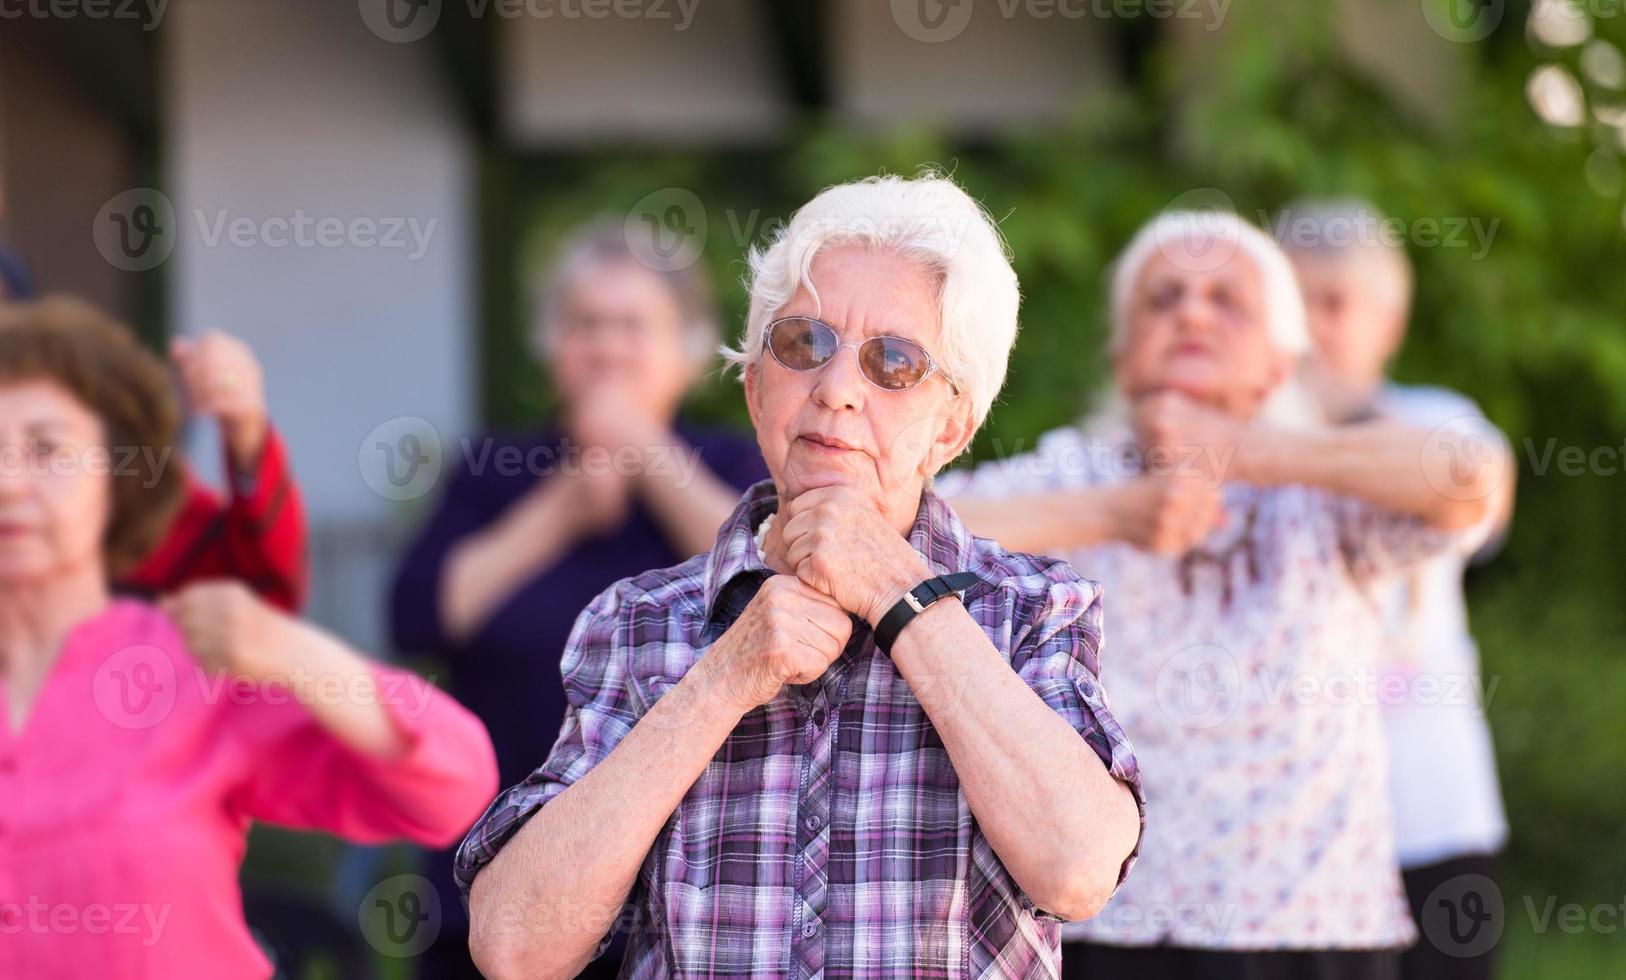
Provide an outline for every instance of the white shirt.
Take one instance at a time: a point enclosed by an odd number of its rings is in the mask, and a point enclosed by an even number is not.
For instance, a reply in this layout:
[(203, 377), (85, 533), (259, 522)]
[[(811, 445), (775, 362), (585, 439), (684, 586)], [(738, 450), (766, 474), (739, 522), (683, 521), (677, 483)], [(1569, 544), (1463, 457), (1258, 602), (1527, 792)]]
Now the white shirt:
[[(1467, 562), (1494, 530), (1495, 514), (1451, 549), (1396, 580), (1384, 595), (1384, 624), (1392, 656), (1387, 668), (1406, 679), (1417, 696), (1384, 706), (1384, 727), (1390, 751), (1390, 782), (1398, 857), (1403, 867), (1414, 867), (1468, 854), (1495, 853), (1506, 841), (1507, 829), (1489, 728), (1484, 717), (1484, 696), (1477, 648), (1469, 630), (1462, 578)], [(1389, 386), (1382, 391), (1376, 406), (1381, 413), (1413, 426), (1432, 430), (1445, 425), (1472, 427), (1491, 439), (1501, 439), (1471, 400), (1443, 388)]]
[[(1167, 944), (1191, 948), (1243, 950), (1401, 947), (1415, 938), (1394, 855), (1381, 720), (1377, 581), (1451, 545), (1453, 536), (1356, 500), (1301, 486), (1263, 487), (1232, 483), (1222, 489), (1226, 521), (1188, 558), (1153, 555), (1119, 543), (1064, 556), (1105, 590), (1101, 682), (1142, 763), (1148, 815), (1140, 863), (1107, 906), (1091, 920), (1065, 927), (1065, 937), (1119, 945)], [(1138, 474), (1126, 436), (1102, 441), (1069, 427), (1042, 436), (1035, 453), (942, 477), (937, 490), (986, 496), (1122, 482)]]

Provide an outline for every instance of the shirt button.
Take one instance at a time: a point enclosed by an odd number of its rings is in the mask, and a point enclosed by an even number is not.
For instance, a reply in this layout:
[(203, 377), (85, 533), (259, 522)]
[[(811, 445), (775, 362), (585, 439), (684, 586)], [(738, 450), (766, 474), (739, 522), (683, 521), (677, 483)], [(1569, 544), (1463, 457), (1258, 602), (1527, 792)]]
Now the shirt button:
[(816, 814), (808, 817), (805, 822), (807, 828), (811, 831), (816, 831), (820, 828), (822, 821)]
[(810, 922), (805, 923), (802, 929), (802, 934), (804, 938), (812, 938), (818, 933), (818, 925), (814, 922)]
[(822, 707), (814, 710), (812, 717), (812, 722), (816, 728), (821, 728), (825, 725), (826, 713)]

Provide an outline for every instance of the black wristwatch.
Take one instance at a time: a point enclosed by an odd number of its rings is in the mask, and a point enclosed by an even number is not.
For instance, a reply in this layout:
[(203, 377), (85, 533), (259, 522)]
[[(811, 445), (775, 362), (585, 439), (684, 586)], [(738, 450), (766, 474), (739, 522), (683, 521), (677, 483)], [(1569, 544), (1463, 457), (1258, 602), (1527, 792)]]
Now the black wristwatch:
[(874, 639), (878, 649), (888, 653), (902, 629), (928, 606), (939, 600), (963, 591), (980, 580), (973, 572), (960, 572), (926, 580), (904, 595), (888, 612), (884, 614), (874, 628)]

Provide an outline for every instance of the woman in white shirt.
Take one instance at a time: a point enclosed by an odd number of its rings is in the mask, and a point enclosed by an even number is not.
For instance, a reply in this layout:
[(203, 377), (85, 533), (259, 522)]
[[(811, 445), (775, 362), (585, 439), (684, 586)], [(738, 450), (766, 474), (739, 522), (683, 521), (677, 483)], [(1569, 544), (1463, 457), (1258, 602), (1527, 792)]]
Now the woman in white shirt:
[[(1463, 545), (1431, 559), (1382, 593), (1387, 672), (1421, 695), (1384, 703), (1383, 719), (1390, 757), (1390, 788), (1396, 848), (1409, 901), (1423, 937), (1402, 959), (1405, 980), (1482, 980), (1494, 974), (1494, 943), (1502, 928), (1492, 921), (1468, 929), (1469, 902), (1491, 911), (1501, 906), (1495, 883), (1495, 856), (1505, 844), (1507, 829), (1489, 728), (1484, 716), (1488, 692), (1481, 679), (1477, 647), (1468, 627), (1463, 575), (1468, 562), (1494, 551), (1511, 517), (1515, 472), (1511, 464), (1491, 495), (1489, 513)], [(1452, 425), (1477, 434), (1484, 446), (1503, 447), (1506, 441), (1469, 398), (1443, 388), (1386, 382), (1387, 365), (1402, 343), (1410, 310), (1414, 274), (1401, 244), (1376, 233), (1385, 217), (1366, 201), (1346, 200), (1293, 204), (1277, 223), (1278, 240), (1293, 261), (1305, 297), (1313, 348), (1302, 375), (1332, 422), (1348, 424), (1382, 416), (1426, 430)], [(1448, 909), (1455, 904), (1461, 913), (1455, 930)]]
[(1380, 582), (1452, 547), (1487, 509), (1477, 483), (1495, 474), (1476, 469), (1464, 493), (1441, 493), (1443, 447), (1458, 447), (1458, 433), (1420, 431), (1385, 420), (1338, 428), (1320, 426), (1292, 378), (1309, 343), (1303, 304), (1288, 259), (1265, 234), (1231, 215), (1169, 213), (1144, 227), (1117, 262), (1112, 285), (1114, 394), (1086, 425), (1048, 433), (1033, 453), (938, 481), (972, 530), (1016, 549), (1063, 555), (1106, 589), (1103, 679), (1143, 761), (1149, 812), (1141, 863), (1113, 900), (1093, 919), (1067, 928), (1066, 976), (1363, 978), (1394, 976), (1400, 949), (1415, 940), (1393, 852), (1376, 673), (1379, 624), (1372, 601)]

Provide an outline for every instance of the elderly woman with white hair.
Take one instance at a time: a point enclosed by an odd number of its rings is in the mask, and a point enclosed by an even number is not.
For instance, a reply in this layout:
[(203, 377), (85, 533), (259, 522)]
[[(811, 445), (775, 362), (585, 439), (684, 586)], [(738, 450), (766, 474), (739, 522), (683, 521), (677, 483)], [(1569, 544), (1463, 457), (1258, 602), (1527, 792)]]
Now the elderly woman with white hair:
[(1063, 562), (1007, 552), (970, 534), (927, 482), (966, 447), (1000, 387), (1016, 329), (1018, 283), (987, 213), (949, 180), (929, 175), (916, 179), (878, 178), (830, 188), (811, 200), (753, 260), (746, 339), (730, 356), (742, 366), (746, 401), (772, 478), (747, 491), (707, 555), (616, 583), (579, 618), (564, 660), (570, 711), (550, 756), (531, 776), (499, 797), (459, 850), (459, 881), (469, 890), (474, 957), (490, 977), (567, 977), (588, 961), (622, 914), (634, 925), (623, 977), (1046, 977), (1059, 970), (1059, 922), (1091, 915), (1122, 880), (1139, 837), (1138, 769), (1096, 680), (1101, 593)]
[[(1067, 930), (1067, 976), (1342, 978), (1392, 976), (1398, 951), (1415, 937), (1397, 875), (1385, 789), (1385, 755), (1376, 678), (1377, 625), (1368, 591), (1380, 580), (1444, 549), (1483, 513), (1485, 500), (1448, 473), (1459, 433), (1417, 431), (1384, 421), (1325, 428), (1291, 382), (1296, 361), (1309, 345), (1304, 309), (1288, 259), (1264, 233), (1229, 215), (1169, 213), (1142, 229), (1115, 267), (1112, 285), (1114, 394), (1095, 419), (1045, 435), (1033, 454), (985, 465), (941, 482), (972, 529), (1010, 546), (1062, 555), (1112, 590), (1114, 652), (1103, 675), (1120, 718), (1136, 737), (1153, 815), (1136, 875), (1093, 920)], [(1496, 479), (1489, 468), (1466, 474), (1470, 482)]]

